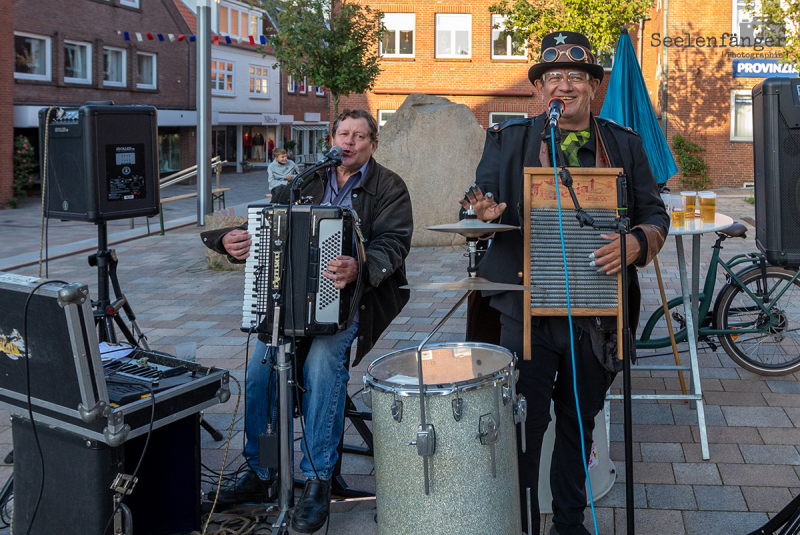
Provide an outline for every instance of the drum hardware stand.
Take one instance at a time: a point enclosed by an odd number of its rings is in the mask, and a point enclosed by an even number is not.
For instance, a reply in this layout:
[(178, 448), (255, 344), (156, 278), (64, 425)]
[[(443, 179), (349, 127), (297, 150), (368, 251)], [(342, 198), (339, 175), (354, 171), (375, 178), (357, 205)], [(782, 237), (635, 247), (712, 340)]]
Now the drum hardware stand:
[[(94, 318), (99, 330), (99, 341), (117, 344), (117, 339), (114, 324), (115, 323), (130, 344), (136, 347), (140, 347), (140, 343), (144, 349), (149, 350), (146, 338), (137, 324), (135, 315), (126, 297), (122, 292), (116, 272), (118, 261), (115, 251), (107, 246), (107, 229), (106, 222), (98, 222), (98, 251), (88, 257), (89, 266), (98, 268), (98, 299), (92, 302)], [(120, 309), (124, 311), (133, 328), (133, 334), (126, 326), (119, 313)], [(114, 303), (110, 301), (109, 290), (109, 279), (110, 277), (116, 299)]]
[[(568, 189), (576, 211), (576, 217), (582, 228), (585, 224), (593, 228), (610, 230), (620, 235), (621, 280), (622, 322), (623, 393), (626, 482), (626, 509), (627, 535), (635, 535), (634, 516), (634, 501), (632, 435), (631, 375), (631, 336), (629, 321), (627, 258), (626, 239), (631, 232), (628, 214), (627, 181), (626, 176), (621, 173), (616, 178), (617, 194), (617, 219), (611, 224), (596, 224), (591, 216), (582, 209), (572, 187), (572, 177), (565, 165), (564, 155), (561, 148), (560, 129), (556, 126), (553, 130), (553, 139), (556, 149), (556, 157), (561, 168), (559, 175), (563, 185)], [(549, 134), (544, 137), (549, 140)]]

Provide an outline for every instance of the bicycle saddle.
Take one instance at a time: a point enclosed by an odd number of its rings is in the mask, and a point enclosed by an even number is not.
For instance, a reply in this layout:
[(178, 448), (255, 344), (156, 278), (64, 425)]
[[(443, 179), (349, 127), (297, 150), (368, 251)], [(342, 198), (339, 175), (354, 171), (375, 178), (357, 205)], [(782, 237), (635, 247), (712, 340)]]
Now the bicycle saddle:
[(735, 223), (726, 229), (718, 231), (718, 234), (723, 234), (729, 237), (744, 237), (744, 236), (748, 228), (744, 225), (739, 223)]

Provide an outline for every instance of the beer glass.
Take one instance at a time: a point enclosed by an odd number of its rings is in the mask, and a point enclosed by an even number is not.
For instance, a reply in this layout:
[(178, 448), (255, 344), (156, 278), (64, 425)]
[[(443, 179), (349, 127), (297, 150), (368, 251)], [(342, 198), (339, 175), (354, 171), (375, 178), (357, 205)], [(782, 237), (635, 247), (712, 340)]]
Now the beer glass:
[(697, 192), (693, 191), (682, 191), (680, 195), (686, 198), (686, 218), (690, 219), (695, 217)]
[(713, 192), (700, 192), (699, 197), (700, 215), (702, 223), (714, 223), (716, 212), (716, 194)]
[(672, 217), (672, 225), (675, 227), (682, 227), (685, 222), (686, 202), (686, 198), (682, 196), (672, 196), (670, 200), (670, 206)]

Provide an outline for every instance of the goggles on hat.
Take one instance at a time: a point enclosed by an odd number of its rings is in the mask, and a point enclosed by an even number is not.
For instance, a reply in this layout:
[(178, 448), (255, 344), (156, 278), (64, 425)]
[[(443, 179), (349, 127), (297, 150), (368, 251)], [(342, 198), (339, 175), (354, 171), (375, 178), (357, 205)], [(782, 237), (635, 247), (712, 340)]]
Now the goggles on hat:
[(586, 63), (590, 63), (589, 55), (583, 47), (579, 46), (573, 46), (566, 50), (561, 50), (555, 47), (548, 48), (543, 51), (541, 55), (541, 62), (550, 63), (558, 61), (562, 55), (567, 55), (573, 62)]

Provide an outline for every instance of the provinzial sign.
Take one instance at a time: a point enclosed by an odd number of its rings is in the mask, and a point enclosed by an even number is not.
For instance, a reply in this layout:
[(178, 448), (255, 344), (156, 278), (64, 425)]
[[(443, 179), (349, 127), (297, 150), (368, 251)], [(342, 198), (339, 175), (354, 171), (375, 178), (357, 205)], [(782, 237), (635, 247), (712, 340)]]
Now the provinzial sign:
[(781, 64), (777, 59), (733, 59), (733, 77), (765, 78), (770, 77), (780, 77), (793, 78), (798, 76), (798, 70), (790, 64)]

